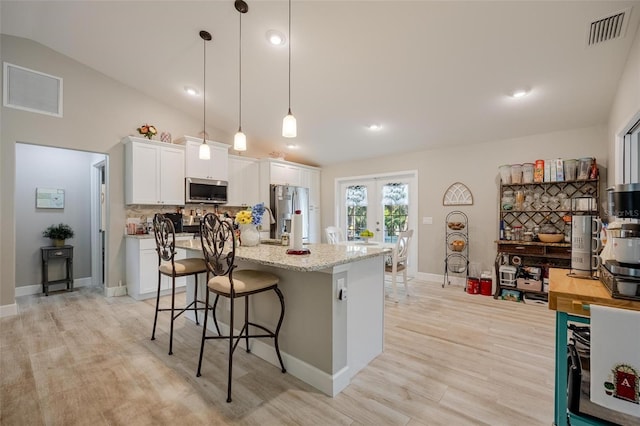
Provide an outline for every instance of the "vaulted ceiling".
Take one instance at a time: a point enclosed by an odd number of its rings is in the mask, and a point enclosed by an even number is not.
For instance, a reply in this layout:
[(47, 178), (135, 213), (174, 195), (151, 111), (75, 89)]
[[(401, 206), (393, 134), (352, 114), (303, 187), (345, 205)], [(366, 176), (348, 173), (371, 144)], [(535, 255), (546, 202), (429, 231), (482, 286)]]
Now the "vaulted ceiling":
[[(293, 142), (299, 147), (292, 155), (311, 164), (326, 165), (340, 162), (453, 145), (472, 144), (606, 123), (613, 99), (640, 20), (640, 1), (292, 1), (291, 64), (291, 104), (298, 123), (298, 137), (292, 140), (281, 137), (281, 125), (288, 103), (288, 45), (274, 46), (267, 43), (266, 31), (274, 29), (288, 36), (287, 1), (248, 0), (249, 12), (243, 16), (242, 125), (249, 146), (260, 146), (263, 152), (287, 151), (286, 144)], [(207, 122), (229, 134), (229, 143), (238, 126), (238, 14), (232, 1), (1, 1), (1, 33), (32, 39), (197, 118), (202, 118), (202, 98), (186, 96), (185, 85), (202, 90), (203, 43), (197, 33), (203, 29), (212, 33), (214, 40), (207, 45)], [(627, 12), (620, 37), (588, 46), (587, 37), (590, 23), (622, 11)], [(518, 99), (509, 96), (515, 89), (526, 88), (530, 95)], [(380, 124), (378, 132), (368, 129), (369, 124)]]

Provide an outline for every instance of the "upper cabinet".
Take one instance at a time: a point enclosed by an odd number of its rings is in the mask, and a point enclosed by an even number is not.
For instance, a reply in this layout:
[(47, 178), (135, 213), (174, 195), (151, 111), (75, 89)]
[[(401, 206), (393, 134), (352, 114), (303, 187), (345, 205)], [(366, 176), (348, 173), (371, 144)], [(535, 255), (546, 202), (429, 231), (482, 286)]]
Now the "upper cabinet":
[(259, 185), (259, 163), (257, 159), (230, 155), (228, 165), (229, 168), (228, 173), (229, 178), (228, 197), (227, 205), (232, 206), (252, 206), (260, 202)]
[(211, 155), (209, 160), (201, 160), (199, 157), (199, 150), (202, 143), (202, 139), (189, 136), (184, 136), (183, 138), (179, 138), (176, 143), (184, 145), (186, 149), (185, 176), (198, 178), (229, 181), (228, 158), (228, 152), (230, 145), (218, 142), (210, 141), (206, 141), (210, 149)]
[(143, 138), (129, 136), (122, 139), (125, 149), (125, 204), (165, 205), (184, 205), (184, 168), (174, 166), (177, 164), (183, 164), (185, 156), (184, 147), (155, 141), (151, 141)]
[(296, 186), (301, 186), (301, 170), (299, 166), (290, 164), (270, 161), (269, 163), (270, 167), (270, 184), (278, 184)]

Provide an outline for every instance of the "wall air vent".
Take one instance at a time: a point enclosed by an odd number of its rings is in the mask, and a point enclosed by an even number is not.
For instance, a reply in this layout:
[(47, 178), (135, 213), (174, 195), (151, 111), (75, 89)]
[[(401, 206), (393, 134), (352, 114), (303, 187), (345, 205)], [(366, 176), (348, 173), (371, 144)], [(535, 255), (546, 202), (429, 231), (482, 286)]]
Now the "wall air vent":
[(62, 78), (57, 77), (8, 63), (4, 61), (3, 74), (3, 105), (7, 107), (54, 116), (59, 117), (63, 116), (62, 105)]
[(630, 8), (610, 15), (590, 23), (588, 30), (588, 38), (587, 43), (589, 47), (606, 41), (624, 37), (630, 13)]

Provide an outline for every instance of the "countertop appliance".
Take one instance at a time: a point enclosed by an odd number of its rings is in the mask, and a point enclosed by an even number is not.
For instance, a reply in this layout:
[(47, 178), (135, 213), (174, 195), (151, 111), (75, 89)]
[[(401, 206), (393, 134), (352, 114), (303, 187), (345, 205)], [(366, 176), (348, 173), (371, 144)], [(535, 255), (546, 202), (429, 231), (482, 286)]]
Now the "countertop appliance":
[(215, 180), (187, 177), (185, 180), (185, 203), (204, 204), (226, 204), (228, 195), (228, 182), (219, 180)]
[[(600, 267), (600, 280), (610, 292), (613, 298), (619, 298), (633, 300), (640, 300), (640, 258), (637, 262), (625, 263), (610, 258), (605, 260)], [(610, 215), (614, 217), (636, 221), (640, 218), (640, 184), (623, 184), (608, 189), (608, 206)], [(624, 231), (624, 237), (621, 229), (620, 238), (637, 238), (637, 223), (623, 223)]]
[(180, 213), (163, 213), (165, 217), (170, 219), (173, 223), (176, 234), (177, 233), (183, 232), (183, 215)]
[(293, 215), (296, 210), (300, 210), (302, 215), (303, 231), (303, 242), (308, 242), (309, 234), (309, 192), (308, 188), (285, 185), (272, 185), (270, 187), (270, 206), (275, 222), (270, 225), (270, 238), (280, 239), (283, 233), (291, 233)]

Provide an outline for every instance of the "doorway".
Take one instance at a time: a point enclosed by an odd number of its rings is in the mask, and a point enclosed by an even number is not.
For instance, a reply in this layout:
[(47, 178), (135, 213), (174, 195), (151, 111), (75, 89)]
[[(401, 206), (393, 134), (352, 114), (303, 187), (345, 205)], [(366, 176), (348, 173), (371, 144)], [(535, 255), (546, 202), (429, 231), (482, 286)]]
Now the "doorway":
[[(42, 290), (41, 279), (41, 248), (50, 244), (50, 240), (43, 238), (42, 231), (52, 224), (65, 223), (73, 229), (74, 235), (67, 244), (73, 246), (74, 287), (101, 285), (98, 291), (102, 291), (102, 285), (107, 282), (108, 249), (107, 232), (102, 232), (102, 238), (95, 238), (96, 230), (107, 231), (108, 209), (100, 216), (100, 191), (104, 188), (104, 201), (108, 206), (108, 158), (107, 154), (17, 142), (15, 155), (16, 177), (14, 189), (15, 233), (21, 237), (16, 239), (15, 248), (16, 264), (15, 296), (39, 294)], [(64, 195), (57, 205), (45, 205), (37, 203), (38, 193), (53, 191)], [(50, 268), (52, 275), (61, 275), (64, 268), (57, 263)]]
[(347, 240), (353, 241), (361, 239), (361, 232), (367, 230), (372, 231), (374, 235), (370, 239), (378, 242), (395, 243), (400, 230), (414, 229), (414, 237), (411, 242), (408, 275), (415, 276), (417, 272), (417, 243), (418, 239), (417, 218), (418, 211), (417, 204), (418, 199), (417, 176), (417, 171), (408, 171), (386, 174), (351, 177), (337, 179), (336, 184), (336, 226), (340, 227)]
[(94, 286), (101, 286), (106, 294), (106, 247), (107, 225), (108, 221), (107, 214), (107, 173), (107, 158), (94, 164), (92, 168), (91, 213), (91, 234), (92, 264), (91, 268), (92, 274), (92, 282)]

